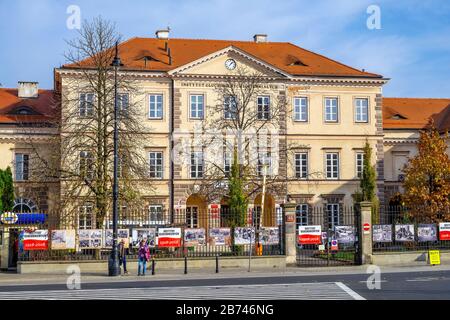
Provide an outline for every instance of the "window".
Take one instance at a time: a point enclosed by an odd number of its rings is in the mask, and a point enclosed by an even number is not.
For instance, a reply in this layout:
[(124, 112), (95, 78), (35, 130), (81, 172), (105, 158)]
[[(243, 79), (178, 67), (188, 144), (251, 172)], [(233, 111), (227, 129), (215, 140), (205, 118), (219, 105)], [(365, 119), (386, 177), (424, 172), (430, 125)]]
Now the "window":
[(149, 163), (150, 167), (149, 168), (150, 172), (149, 173), (151, 178), (163, 178), (163, 156), (162, 152), (149, 152)]
[(81, 177), (90, 179), (93, 178), (93, 156), (91, 152), (85, 151), (81, 151), (79, 157), (79, 173)]
[(295, 170), (296, 178), (302, 179), (306, 179), (308, 174), (308, 154), (306, 153), (296, 153), (295, 156)]
[(190, 117), (194, 119), (203, 119), (204, 115), (204, 96), (202, 95), (190, 95)]
[(368, 122), (368, 99), (364, 98), (358, 98), (354, 100), (355, 102), (355, 122), (359, 122), (366, 123)]
[(94, 98), (94, 94), (92, 93), (82, 93), (81, 95), (80, 93), (80, 98), (79, 113), (80, 117), (88, 117), (93, 116)]
[(339, 177), (339, 154), (337, 153), (327, 153), (326, 156), (326, 178), (329, 179), (338, 179)]
[(225, 96), (224, 99), (224, 118), (227, 119), (236, 119), (237, 117), (237, 104), (236, 97), (234, 96)]
[(119, 112), (124, 114), (128, 111), (129, 105), (129, 95), (127, 94), (119, 94), (118, 97), (118, 108)]
[(326, 204), (328, 220), (328, 225), (329, 229), (333, 229), (335, 226), (339, 225), (340, 215), (340, 204), (336, 203)]
[(203, 176), (203, 153), (201, 152), (192, 152), (191, 155), (191, 159), (190, 174), (191, 178), (202, 178)]
[(162, 119), (163, 117), (163, 95), (161, 94), (153, 94), (149, 96), (149, 118), (152, 119)]
[(357, 153), (356, 154), (356, 176), (359, 178), (363, 177), (362, 176), (364, 160), (364, 153), (359, 152)]
[(268, 96), (258, 96), (257, 99), (257, 116), (258, 120), (268, 120), (270, 116), (270, 97)]
[(304, 226), (308, 225), (308, 220), (309, 208), (307, 204), (301, 204), (296, 206), (296, 225), (298, 230), (298, 226)]
[(260, 152), (258, 155), (258, 159), (257, 172), (258, 176), (263, 176), (263, 174), (267, 175), (271, 175), (272, 169), (271, 153), (269, 152)]
[(194, 206), (190, 206), (186, 208), (186, 224), (188, 228), (197, 228), (198, 226), (198, 207)]
[(232, 161), (232, 156), (231, 152), (227, 151), (225, 151), (224, 154), (224, 171), (225, 175), (229, 175), (231, 171)]
[(91, 229), (92, 227), (92, 218), (93, 206), (91, 203), (87, 203), (79, 207), (79, 229)]
[(305, 97), (295, 97), (294, 100), (294, 120), (297, 121), (307, 122), (308, 120), (308, 99)]
[(29, 156), (28, 154), (16, 153), (15, 156), (15, 180), (18, 181), (24, 181), (29, 179)]
[(150, 224), (155, 225), (161, 225), (165, 223), (164, 221), (163, 212), (163, 206), (161, 205), (150, 205), (149, 208), (149, 216)]
[(336, 98), (325, 98), (325, 121), (328, 122), (338, 122), (338, 99)]

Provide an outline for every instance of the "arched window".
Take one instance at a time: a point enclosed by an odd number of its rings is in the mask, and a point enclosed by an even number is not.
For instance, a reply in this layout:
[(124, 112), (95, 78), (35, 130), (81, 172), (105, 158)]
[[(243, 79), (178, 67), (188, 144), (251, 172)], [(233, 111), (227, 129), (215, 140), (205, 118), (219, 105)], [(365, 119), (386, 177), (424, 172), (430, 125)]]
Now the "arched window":
[(32, 213), (37, 212), (38, 209), (36, 205), (32, 200), (24, 198), (18, 198), (14, 200), (13, 212), (18, 213)]

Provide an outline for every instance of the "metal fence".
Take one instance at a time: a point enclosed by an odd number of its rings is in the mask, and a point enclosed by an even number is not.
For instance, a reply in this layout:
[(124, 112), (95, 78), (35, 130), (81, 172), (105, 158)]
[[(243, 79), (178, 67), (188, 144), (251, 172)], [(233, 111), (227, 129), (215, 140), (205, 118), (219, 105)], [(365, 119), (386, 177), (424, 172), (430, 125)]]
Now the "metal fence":
[(297, 266), (335, 266), (360, 264), (358, 233), (359, 235), (359, 221), (360, 217), (358, 208), (351, 206), (344, 206), (341, 204), (326, 204), (316, 206), (298, 205), (296, 214), (297, 222), (296, 226), (298, 238), (300, 228), (308, 226), (320, 226), (321, 232), (321, 242), (312, 244), (303, 244), (298, 239), (297, 244)]
[(426, 206), (420, 207), (410, 208), (402, 206), (386, 206), (384, 211), (380, 216), (378, 221), (374, 221), (372, 228), (373, 240), (373, 252), (393, 252), (420, 251), (436, 249), (441, 250), (450, 250), (450, 240), (440, 240), (439, 230), (439, 222), (450, 222), (450, 221), (445, 221), (445, 217), (450, 217), (450, 208), (446, 208), (432, 218)]
[[(137, 253), (140, 240), (145, 238), (149, 246), (152, 257), (157, 258), (210, 257), (220, 256), (277, 255), (284, 255), (284, 234), (281, 210), (266, 210), (262, 215), (258, 210), (250, 209), (243, 213), (239, 213), (227, 207), (203, 209), (192, 207), (177, 209), (172, 212), (155, 207), (148, 210), (121, 211), (118, 222), (119, 241), (123, 238), (126, 244), (126, 251), (127, 259), (137, 259)], [(22, 229), (29, 229), (48, 230), (48, 249), (40, 250), (19, 250), (19, 261), (60, 260), (108, 260), (111, 251), (112, 235), (112, 221), (109, 217), (105, 218), (102, 224), (102, 228), (92, 219), (82, 214), (73, 219), (57, 219), (48, 215), (45, 223), (22, 226)], [(165, 236), (164, 231), (179, 233), (181, 240), (175, 240), (171, 244), (161, 241)], [(65, 249), (68, 233), (75, 237), (75, 248)]]

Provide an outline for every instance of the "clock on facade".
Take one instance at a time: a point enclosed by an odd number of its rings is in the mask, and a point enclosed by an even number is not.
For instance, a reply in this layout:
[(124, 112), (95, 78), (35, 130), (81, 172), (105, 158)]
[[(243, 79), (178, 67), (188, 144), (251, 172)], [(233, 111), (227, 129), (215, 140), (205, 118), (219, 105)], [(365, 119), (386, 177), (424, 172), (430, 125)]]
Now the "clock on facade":
[(225, 65), (227, 69), (232, 70), (236, 68), (236, 61), (233, 59), (229, 59), (225, 61)]

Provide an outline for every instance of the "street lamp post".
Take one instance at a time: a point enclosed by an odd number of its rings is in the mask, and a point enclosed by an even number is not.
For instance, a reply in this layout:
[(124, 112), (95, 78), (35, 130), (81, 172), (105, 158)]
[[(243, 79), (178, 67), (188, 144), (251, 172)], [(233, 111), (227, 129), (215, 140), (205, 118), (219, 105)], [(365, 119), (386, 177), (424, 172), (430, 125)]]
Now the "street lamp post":
[(117, 83), (117, 73), (119, 68), (122, 64), (120, 59), (118, 56), (118, 44), (116, 41), (115, 52), (115, 56), (111, 64), (114, 68), (114, 134), (113, 138), (114, 150), (113, 179), (113, 239), (111, 255), (110, 255), (108, 267), (108, 272), (109, 276), (116, 276), (120, 275), (119, 255), (118, 250), (118, 229), (117, 225), (118, 219), (118, 106)]

